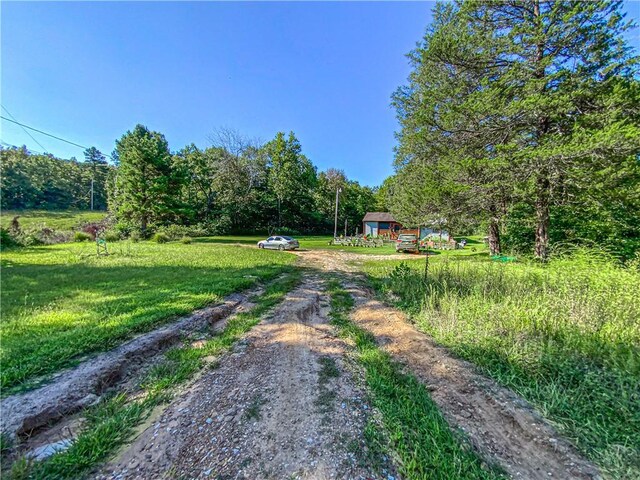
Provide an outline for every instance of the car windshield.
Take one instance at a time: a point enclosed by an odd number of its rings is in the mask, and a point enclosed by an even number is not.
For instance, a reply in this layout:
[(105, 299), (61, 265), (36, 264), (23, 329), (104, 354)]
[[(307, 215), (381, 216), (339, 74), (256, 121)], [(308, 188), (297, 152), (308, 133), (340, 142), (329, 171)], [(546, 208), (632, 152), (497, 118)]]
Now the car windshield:
[(293, 239), (293, 238), (288, 236), (283, 236), (282, 238), (288, 241), (294, 240)]

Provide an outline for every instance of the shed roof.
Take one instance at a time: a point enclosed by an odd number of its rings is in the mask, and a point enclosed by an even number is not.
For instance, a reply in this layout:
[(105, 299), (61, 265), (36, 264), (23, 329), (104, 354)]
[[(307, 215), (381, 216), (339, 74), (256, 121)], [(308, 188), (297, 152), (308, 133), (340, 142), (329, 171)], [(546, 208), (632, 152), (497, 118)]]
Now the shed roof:
[(367, 212), (363, 220), (363, 221), (386, 222), (396, 222), (392, 215), (387, 212)]

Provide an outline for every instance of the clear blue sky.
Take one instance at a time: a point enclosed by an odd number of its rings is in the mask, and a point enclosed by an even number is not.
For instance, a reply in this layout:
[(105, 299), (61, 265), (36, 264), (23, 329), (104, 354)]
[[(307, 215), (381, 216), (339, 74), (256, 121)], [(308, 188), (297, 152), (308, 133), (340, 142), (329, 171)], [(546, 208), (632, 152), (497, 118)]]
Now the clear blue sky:
[[(165, 134), (173, 151), (193, 142), (204, 148), (212, 129), (222, 126), (234, 128), (249, 136), (269, 140), (278, 131), (295, 131), (306, 154), (321, 170), (331, 167), (343, 168), (349, 177), (376, 186), (392, 171), (395, 113), (390, 106), (390, 94), (407, 79), (409, 68), (405, 54), (415, 46), (430, 20), (433, 2), (383, 3), (165, 3), (153, 2), (85, 3), (71, 2), (55, 3), (1, 2), (2, 39), (1, 102), (19, 121), (110, 154), (116, 139), (139, 122)], [(1, 141), (43, 150), (17, 126), (2, 120)], [(32, 134), (49, 152), (65, 158), (82, 156), (82, 150), (36, 133)], [(640, 2), (626, 4), (632, 18), (640, 17)], [(637, 30), (633, 35), (634, 44), (639, 45)]]

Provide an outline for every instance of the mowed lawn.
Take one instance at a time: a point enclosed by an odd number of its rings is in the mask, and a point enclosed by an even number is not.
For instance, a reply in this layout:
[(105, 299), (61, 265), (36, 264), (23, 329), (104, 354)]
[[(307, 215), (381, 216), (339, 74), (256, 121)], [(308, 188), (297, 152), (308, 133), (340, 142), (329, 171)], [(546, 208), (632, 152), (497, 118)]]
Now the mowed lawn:
[(174, 243), (164, 244), (119, 242), (110, 245), (112, 255), (98, 257), (93, 243), (66, 244), (2, 251), (1, 300), (2, 304), (0, 360), (2, 364), (1, 383), (4, 395), (29, 386), (41, 377), (77, 363), (83, 356), (114, 347), (137, 333), (150, 330), (174, 317), (219, 300), (230, 293), (250, 287), (260, 280), (270, 279), (291, 269), (296, 257), (289, 253), (207, 243), (188, 244)]
[[(383, 247), (359, 247), (339, 245), (329, 245), (333, 238), (332, 236), (294, 236), (300, 243), (300, 250), (316, 250), (341, 251), (361, 254), (380, 255), (393, 255), (399, 258), (405, 258), (409, 260), (418, 258), (418, 254), (400, 253), (396, 252), (394, 243), (386, 242)], [(452, 250), (431, 250), (430, 255), (434, 257), (461, 256), (487, 256), (488, 249), (479, 236), (467, 236), (455, 238), (465, 238), (469, 241), (467, 245), (464, 249)], [(250, 245), (255, 246), (261, 240), (265, 240), (268, 236), (245, 236), (238, 235), (234, 236), (218, 236), (204, 237), (193, 240), (198, 243), (231, 244)]]
[(89, 211), (67, 210), (48, 211), (46, 210), (3, 210), (0, 219), (0, 226), (8, 229), (14, 217), (19, 216), (18, 221), (21, 227), (25, 228), (32, 227), (45, 226), (52, 229), (66, 231), (79, 227), (82, 223), (98, 222), (102, 220), (107, 216), (107, 212), (103, 211)]
[[(365, 254), (378, 254), (387, 255), (396, 254), (394, 244), (387, 243), (382, 247), (373, 248), (345, 246), (341, 245), (329, 245), (333, 238), (330, 236), (302, 236), (294, 235), (292, 236), (300, 242), (300, 251), (309, 250), (320, 250), (343, 251)], [(234, 244), (251, 245), (255, 246), (261, 240), (265, 240), (269, 236), (216, 236), (199, 238), (195, 241), (205, 243)]]

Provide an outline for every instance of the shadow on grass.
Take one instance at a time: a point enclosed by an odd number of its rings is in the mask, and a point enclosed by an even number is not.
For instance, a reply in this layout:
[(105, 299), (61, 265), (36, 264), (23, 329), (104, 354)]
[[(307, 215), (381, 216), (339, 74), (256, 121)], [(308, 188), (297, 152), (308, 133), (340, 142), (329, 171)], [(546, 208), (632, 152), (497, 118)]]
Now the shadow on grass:
[(243, 290), (292, 270), (292, 266), (268, 264), (240, 268), (224, 267), (162, 266), (116, 266), (104, 267), (82, 264), (50, 265), (15, 265), (4, 275), (2, 293), (2, 348), (0, 352), (3, 368), (1, 373), (3, 396), (18, 390), (35, 377), (49, 374), (77, 363), (78, 359), (89, 354), (110, 349), (136, 334), (149, 331), (179, 316), (220, 300), (231, 293)]

